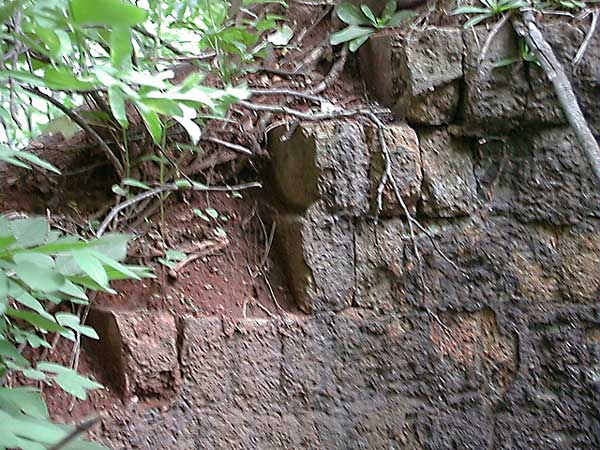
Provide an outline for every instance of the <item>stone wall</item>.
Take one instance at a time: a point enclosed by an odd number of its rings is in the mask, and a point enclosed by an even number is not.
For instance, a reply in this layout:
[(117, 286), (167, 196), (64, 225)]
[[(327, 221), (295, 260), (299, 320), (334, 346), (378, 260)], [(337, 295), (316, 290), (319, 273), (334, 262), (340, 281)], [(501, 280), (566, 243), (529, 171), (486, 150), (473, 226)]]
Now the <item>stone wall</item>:
[[(362, 75), (380, 101), (393, 109), (399, 122), (387, 126), (384, 136), (391, 153), (392, 171), (408, 211), (417, 217), (423, 229), (413, 226), (414, 240), (403, 209), (389, 188), (383, 194), (383, 209), (377, 219), (377, 187), (385, 167), (376, 129), (365, 120), (300, 125), (290, 136), (287, 130), (274, 130), (271, 140), (273, 192), (278, 196), (276, 251), (304, 317), (286, 316), (276, 320), (201, 318), (181, 318), (179, 331), (173, 322), (168, 345), (156, 346), (154, 357), (165, 364), (147, 363), (124, 343), (123, 365), (144, 374), (141, 384), (129, 386), (133, 394), (153, 388), (142, 381), (170, 380), (176, 386), (173, 403), (163, 408), (147, 409), (104, 434), (115, 448), (216, 449), (591, 449), (600, 447), (600, 221), (600, 192), (547, 83), (537, 67), (520, 63), (495, 70), (494, 63), (517, 54), (517, 41), (509, 26), (504, 28), (480, 64), (480, 49), (487, 32), (432, 29), (403, 38), (392, 36), (371, 39), (359, 56)], [(595, 38), (573, 80), (587, 114), (598, 131), (600, 45)], [(567, 24), (549, 24), (545, 30), (564, 61), (570, 62), (586, 32)], [(152, 376), (143, 367), (165, 367)]]

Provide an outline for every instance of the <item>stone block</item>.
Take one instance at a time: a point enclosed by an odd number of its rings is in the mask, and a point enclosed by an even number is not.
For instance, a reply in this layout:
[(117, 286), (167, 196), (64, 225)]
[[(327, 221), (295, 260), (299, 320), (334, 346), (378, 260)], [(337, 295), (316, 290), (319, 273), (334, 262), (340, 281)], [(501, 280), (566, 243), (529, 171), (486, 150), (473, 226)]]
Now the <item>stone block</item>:
[(368, 209), (368, 178), (369, 156), (362, 127), (358, 123), (347, 122), (325, 122), (317, 124), (300, 124), (286, 141), (286, 130), (283, 126), (272, 132), (269, 139), (269, 149), (272, 161), (273, 178), (277, 190), (284, 203), (290, 208), (301, 211), (306, 209), (317, 200), (321, 200), (330, 212), (357, 215), (365, 213)]
[(446, 129), (423, 129), (419, 134), (423, 172), (422, 198), (423, 212), (432, 217), (455, 217), (469, 214), (477, 207), (477, 190), (476, 181), (474, 176), (473, 163), (470, 145), (466, 141), (450, 136)]
[[(401, 196), (411, 214), (415, 213), (421, 190), (422, 179), (421, 156), (417, 134), (412, 128), (405, 124), (392, 124), (386, 126), (384, 133), (386, 144), (391, 160), (391, 174), (397, 184)], [(371, 152), (370, 173), (370, 184), (371, 210), (373, 214), (377, 213), (377, 191), (385, 170), (385, 160), (382, 152), (378, 128), (370, 127), (365, 130)], [(400, 216), (405, 216), (404, 210), (397, 200), (391, 184), (388, 182), (383, 192), (381, 216), (387, 217)]]
[(515, 64), (504, 67), (496, 67), (497, 62), (506, 59), (520, 58), (518, 40), (511, 26), (507, 24), (495, 36), (483, 61), (479, 63), (482, 47), (490, 31), (485, 27), (478, 27), (464, 32), (465, 51), (464, 66), (464, 102), (462, 114), (465, 125), (496, 131), (507, 131), (517, 127), (524, 116), (529, 88), (526, 76), (522, 64)]
[(459, 81), (463, 74), (463, 38), (460, 30), (429, 27), (425, 30), (409, 33), (407, 37), (398, 45), (394, 49), (392, 60), (392, 67), (398, 67), (398, 73), (394, 77), (394, 82), (404, 87), (398, 96), (394, 109), (397, 117), (407, 119), (411, 124), (422, 125), (440, 125), (449, 123), (456, 113), (459, 101)]
[(459, 83), (463, 73), (462, 61), (463, 49), (463, 40), (460, 30), (430, 27), (422, 31), (412, 30), (407, 36), (392, 33), (371, 37), (359, 52), (359, 69), (366, 86), (383, 105), (393, 109), (397, 118), (416, 125), (439, 125), (449, 123), (456, 113), (459, 102)]
[(396, 280), (402, 276), (405, 266), (404, 249), (405, 245), (404, 240), (408, 238), (405, 224), (399, 219), (383, 220), (377, 224), (371, 221), (364, 221), (357, 224), (355, 241), (356, 251), (356, 294), (353, 302), (357, 307), (371, 308), (383, 311), (391, 311), (399, 300), (394, 284)]
[(451, 123), (456, 114), (459, 105), (460, 95), (460, 80), (456, 80), (437, 87), (432, 91), (426, 92), (417, 96), (402, 96), (396, 105), (395, 110), (399, 115), (405, 117), (408, 122), (412, 125), (419, 126), (437, 126)]
[(307, 209), (303, 215), (281, 215), (274, 217), (277, 223), (276, 234), (276, 245), (284, 265), (290, 286), (299, 306), (303, 311), (310, 312), (329, 310), (338, 311), (351, 305), (354, 292), (355, 273), (354, 256), (354, 222), (348, 218), (328, 214), (322, 202), (317, 202)]
[[(546, 129), (517, 136), (503, 144), (499, 142), (491, 142), (476, 146), (476, 153), (482, 157), (478, 162), (478, 178), (482, 187), (490, 190), (491, 209), (497, 212), (516, 214), (522, 222), (544, 222), (556, 225), (574, 224), (588, 216), (597, 216), (600, 212), (600, 193), (588, 162), (581, 150), (571, 130), (567, 127), (559, 127)], [(502, 170), (493, 169), (502, 166)]]
[(179, 385), (179, 369), (177, 345), (177, 328), (173, 316), (165, 312), (149, 311), (114, 311), (95, 308), (90, 311), (88, 323), (96, 329), (101, 339), (96, 345), (100, 346), (98, 353), (109, 377), (116, 381), (117, 386), (125, 398), (136, 396), (142, 399), (169, 398)]
[(595, 219), (592, 223), (581, 224), (573, 228), (563, 235), (559, 241), (559, 251), (562, 261), (562, 274), (561, 281), (562, 292), (567, 295), (572, 302), (597, 303), (600, 290), (600, 236), (600, 226)]
[(429, 27), (426, 30), (409, 33), (398, 49), (398, 57), (400, 65), (400, 73), (410, 95), (417, 96), (432, 91), (441, 86), (461, 78), (463, 74), (462, 60), (463, 56), (463, 38), (460, 30)]

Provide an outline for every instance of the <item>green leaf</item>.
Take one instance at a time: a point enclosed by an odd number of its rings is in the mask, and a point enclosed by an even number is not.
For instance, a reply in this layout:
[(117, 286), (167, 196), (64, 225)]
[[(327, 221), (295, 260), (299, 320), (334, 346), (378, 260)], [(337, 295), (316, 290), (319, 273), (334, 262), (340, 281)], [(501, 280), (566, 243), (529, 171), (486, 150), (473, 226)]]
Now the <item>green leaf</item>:
[(70, 0), (72, 14), (75, 21), (80, 24), (99, 25), (106, 25), (114, 27), (130, 27), (141, 24), (146, 18), (146, 13), (142, 8), (117, 0)]
[(147, 106), (138, 103), (137, 108), (140, 113), (147, 128), (150, 133), (153, 140), (155, 144), (159, 145), (161, 143), (163, 131), (163, 126), (156, 112), (152, 111)]
[(48, 331), (53, 332), (59, 332), (64, 331), (64, 328), (58, 324), (37, 313), (28, 311), (16, 310), (11, 308), (7, 308), (6, 315), (14, 318), (23, 320), (27, 322), (37, 328)]
[(0, 409), (4, 410), (11, 409), (19, 410), (32, 417), (43, 419), (48, 419), (49, 416), (47, 408), (38, 391), (35, 389), (27, 387), (17, 387), (13, 388), (0, 388)]
[(108, 277), (103, 267), (102, 263), (98, 260), (93, 252), (88, 250), (76, 250), (72, 252), (73, 258), (82, 271), (100, 286), (107, 288), (108, 286)]
[(350, 25), (368, 25), (369, 21), (364, 15), (357, 7), (350, 3), (344, 2), (337, 7), (336, 12), (337, 16), (344, 22)]
[(55, 90), (80, 91), (87, 91), (95, 89), (98, 85), (94, 82), (90, 81), (82, 81), (70, 71), (65, 68), (48, 68), (45, 72), (44, 79), (48, 87)]
[(482, 14), (480, 13), (486, 14), (490, 12), (491, 11), (487, 8), (479, 7), (470, 5), (466, 5), (457, 8), (450, 13), (450, 15), (469, 14)]
[(131, 29), (126, 26), (117, 26), (112, 31), (110, 37), (111, 61), (112, 65), (117, 68), (123, 69), (131, 66), (132, 62), (133, 47), (131, 40)]
[(67, 313), (56, 313), (55, 316), (58, 323), (64, 327), (67, 327), (72, 329), (80, 334), (92, 339), (99, 339), (99, 337), (95, 330), (91, 327), (84, 325), (80, 323), (80, 318), (75, 315)]
[(127, 129), (129, 126), (126, 110), (125, 96), (120, 88), (116, 86), (110, 86), (108, 89), (108, 95), (110, 108), (112, 113), (114, 117), (122, 128)]
[(373, 26), (377, 26), (378, 22), (369, 6), (365, 4), (360, 4), (360, 8), (363, 13), (367, 18)]
[(330, 42), (333, 45), (337, 45), (341, 43), (350, 41), (360, 37), (366, 36), (371, 34), (375, 31), (371, 28), (356, 26), (351, 26), (331, 35)]
[(27, 262), (15, 263), (15, 272), (18, 277), (32, 289), (43, 292), (57, 292), (62, 288), (65, 282), (64, 276), (58, 271), (53, 269), (49, 269)]
[(407, 10), (400, 10), (391, 17), (389, 21), (384, 25), (387, 27), (397, 27), (401, 25), (405, 21), (418, 15), (413, 11)]
[(102, 388), (102, 385), (78, 374), (74, 371), (65, 367), (52, 363), (42, 362), (37, 364), (37, 369), (46, 372), (54, 373), (54, 380), (62, 389), (81, 400), (85, 400), (87, 397), (87, 391), (89, 390)]
[(8, 359), (13, 361), (23, 367), (29, 366), (29, 361), (23, 357), (16, 347), (15, 347), (9, 342), (0, 335), (0, 356), (5, 364), (7, 359)]
[(140, 181), (133, 179), (129, 178), (125, 178), (120, 182), (124, 185), (135, 187), (145, 190), (150, 190), (150, 187), (144, 183)]
[(128, 267), (101, 253), (95, 251), (94, 255), (101, 263), (120, 273), (123, 276), (132, 279), (140, 280), (139, 275)]
[(352, 52), (354, 52), (364, 44), (372, 34), (372, 33), (363, 36), (355, 39), (351, 41), (350, 40), (349, 49)]
[(463, 29), (468, 29), (493, 16), (489, 13), (487, 14), (482, 14), (478, 16), (476, 16), (472, 18), (463, 25)]
[(272, 34), (268, 36), (267, 40), (275, 46), (284, 46), (289, 43), (293, 36), (293, 30), (287, 25), (283, 25), (279, 30)]
[(49, 232), (49, 225), (46, 219), (41, 217), (36, 218), (18, 219), (10, 221), (11, 228), (14, 236), (20, 245), (24, 247), (31, 247), (45, 243)]
[(206, 211), (206, 213), (214, 219), (216, 219), (219, 217), (219, 213), (216, 209), (212, 208), (208, 208), (204, 211)]
[(381, 17), (385, 23), (394, 14), (397, 8), (397, 0), (389, 0), (386, 4), (386, 5), (382, 13)]

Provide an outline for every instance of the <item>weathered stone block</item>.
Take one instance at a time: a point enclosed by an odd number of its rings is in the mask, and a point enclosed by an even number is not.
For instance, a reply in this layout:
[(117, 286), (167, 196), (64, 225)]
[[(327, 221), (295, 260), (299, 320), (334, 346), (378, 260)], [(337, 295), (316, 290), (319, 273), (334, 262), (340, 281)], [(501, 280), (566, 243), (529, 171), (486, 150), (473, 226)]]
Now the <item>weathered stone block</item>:
[(396, 67), (396, 61), (400, 67), (394, 83), (401, 83), (406, 87), (399, 95), (394, 110), (398, 117), (405, 118), (411, 123), (419, 125), (439, 125), (449, 123), (456, 113), (459, 101), (459, 80), (463, 74), (462, 60), (463, 56), (463, 40), (460, 30), (452, 29), (445, 29), (432, 27), (420, 32), (410, 33), (402, 44), (393, 55), (392, 67)]
[(338, 311), (347, 307), (351, 304), (354, 293), (355, 272), (354, 267), (354, 228), (353, 221), (343, 217), (328, 214), (321, 202), (317, 202), (306, 210), (305, 215), (281, 215), (274, 218), (277, 222), (276, 243), (286, 268), (286, 272), (291, 288), (300, 308), (308, 312), (327, 310)]
[(419, 132), (419, 138), (422, 158), (423, 176), (422, 196), (423, 210), (427, 215), (434, 217), (454, 217), (468, 214), (474, 210), (477, 205), (477, 189), (474, 175), (471, 149), (468, 143), (460, 139), (450, 136), (446, 129), (429, 129)]
[(405, 224), (399, 219), (385, 220), (377, 224), (373, 222), (361, 222), (357, 225), (355, 241), (356, 251), (356, 294), (354, 300), (355, 306), (378, 309), (384, 311), (392, 310), (399, 300), (398, 295), (394, 286), (394, 281), (401, 277), (405, 267), (404, 250), (404, 239), (408, 238)]
[(177, 329), (174, 318), (168, 313), (152, 311), (113, 311), (94, 308), (90, 312), (88, 321), (97, 331), (100, 337), (98, 345), (102, 347), (100, 351), (109, 376), (115, 377), (119, 387), (125, 397), (137, 396), (141, 398), (165, 398), (173, 394), (179, 383), (179, 368), (177, 346)]
[(572, 302), (597, 302), (600, 292), (600, 236), (600, 225), (595, 221), (591, 224), (581, 224), (563, 235), (559, 241), (559, 251), (562, 258), (562, 289)]
[(545, 222), (557, 225), (576, 223), (586, 217), (600, 215), (600, 193), (588, 162), (581, 150), (571, 130), (565, 126), (521, 135), (509, 140), (504, 144), (496, 141), (477, 146), (476, 153), (482, 157), (478, 163), (478, 178), (482, 187), (490, 192), (491, 209), (497, 212), (507, 212), (517, 215), (521, 221)]
[(424, 125), (439, 125), (449, 123), (456, 113), (459, 101), (459, 82), (463, 72), (462, 64), (463, 42), (460, 30), (430, 27), (422, 31), (411, 31), (407, 37), (397, 34), (387, 34), (370, 38), (359, 53), (359, 66), (361, 74), (368, 88), (382, 104), (393, 109), (398, 119), (407, 119), (411, 124)]
[[(415, 131), (406, 124), (393, 124), (386, 126), (384, 134), (391, 161), (391, 173), (398, 186), (400, 194), (410, 213), (414, 215), (420, 195), (422, 180), (421, 157), (417, 135)], [(366, 129), (367, 141), (371, 150), (370, 178), (371, 188), (371, 213), (377, 213), (377, 191), (385, 170), (385, 160), (382, 152), (378, 129), (373, 126)], [(391, 184), (388, 182), (383, 192), (381, 215), (389, 217), (394, 216), (405, 216), (404, 210), (397, 200)]]
[(355, 215), (364, 214), (368, 209), (368, 178), (369, 156), (362, 127), (358, 123), (342, 122), (325, 122), (317, 124), (300, 124), (287, 141), (283, 140), (287, 131), (282, 127), (273, 131), (269, 140), (269, 147), (272, 160), (273, 177), (278, 192), (285, 203), (290, 207), (297, 210), (304, 210), (317, 200), (321, 200), (330, 211)]
[(465, 86), (463, 119), (466, 125), (480, 127), (489, 130), (509, 130), (517, 127), (525, 112), (529, 87), (522, 65), (511, 65), (506, 67), (496, 68), (496, 62), (505, 59), (520, 58), (517, 38), (512, 28), (508, 25), (502, 28), (493, 39), (483, 61), (479, 62), (483, 44), (489, 32), (486, 27), (478, 27), (464, 32), (465, 51), (464, 66), (464, 82)]
[(410, 95), (417, 96), (458, 79), (463, 75), (462, 61), (463, 57), (463, 39), (460, 30), (429, 27), (424, 31), (409, 33), (398, 50), (398, 55), (400, 66), (400, 73)]
[[(409, 123), (413, 125), (436, 126), (450, 123), (455, 116), (459, 105), (460, 95), (460, 81), (456, 80), (436, 87), (433, 91), (424, 93), (417, 96), (402, 96), (396, 105), (395, 110), (399, 115), (404, 116)], [(403, 113), (398, 113), (399, 111), (403, 111)]]

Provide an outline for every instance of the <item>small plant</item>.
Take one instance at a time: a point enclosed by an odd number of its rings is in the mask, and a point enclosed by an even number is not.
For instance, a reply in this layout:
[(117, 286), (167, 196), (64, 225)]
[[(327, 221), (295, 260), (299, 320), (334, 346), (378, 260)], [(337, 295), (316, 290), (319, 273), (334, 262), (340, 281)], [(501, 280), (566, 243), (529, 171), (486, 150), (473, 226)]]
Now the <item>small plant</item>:
[(370, 36), (385, 28), (391, 28), (400, 26), (404, 21), (415, 16), (416, 12), (409, 10), (397, 10), (397, 4), (396, 0), (390, 0), (386, 5), (381, 17), (377, 18), (369, 7), (363, 4), (359, 8), (354, 5), (347, 3), (342, 3), (336, 10), (337, 16), (345, 23), (349, 26), (338, 32), (334, 33), (331, 37), (330, 41), (332, 45), (337, 45), (345, 42), (349, 42), (349, 51), (354, 52), (364, 44)]
[(521, 61), (530, 63), (535, 64), (539, 66), (540, 64), (536, 56), (531, 50), (524, 39), (519, 39), (519, 56), (512, 58), (508, 58), (497, 61), (494, 65), (494, 69), (505, 67)]
[[(150, 275), (145, 267), (123, 265), (119, 261), (125, 257), (128, 236), (115, 234), (99, 239), (87, 241), (71, 236), (66, 236), (51, 228), (47, 220), (41, 217), (9, 220), (0, 215), (0, 448), (44, 449), (53, 447), (72, 431), (51, 422), (47, 408), (38, 389), (29, 386), (3, 387), (9, 374), (19, 374), (20, 379), (30, 383), (54, 384), (79, 399), (85, 399), (88, 390), (102, 388), (100, 384), (81, 375), (71, 368), (44, 361), (32, 361), (23, 355), (25, 348), (52, 348), (47, 338), (51, 332), (75, 342), (80, 335), (93, 339), (99, 339), (95, 330), (81, 322), (79, 315), (69, 312), (73, 306), (90, 304), (85, 290), (114, 292), (109, 285), (111, 280), (126, 279), (139, 279)], [(77, 439), (61, 448), (70, 449), (100, 449), (104, 447)]]
[(490, 18), (514, 11), (529, 5), (525, 0), (481, 0), (483, 7), (470, 5), (461, 6), (453, 11), (450, 15), (457, 15), (462, 14), (474, 16), (467, 21), (463, 26), (466, 29), (470, 28)]

